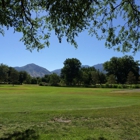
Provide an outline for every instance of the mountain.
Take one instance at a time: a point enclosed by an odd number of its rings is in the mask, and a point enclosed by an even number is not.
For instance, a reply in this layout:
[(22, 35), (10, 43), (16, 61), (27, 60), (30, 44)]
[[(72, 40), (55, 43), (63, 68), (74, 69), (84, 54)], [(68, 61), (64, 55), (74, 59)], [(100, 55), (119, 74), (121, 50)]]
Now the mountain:
[(28, 64), (22, 67), (13, 67), (18, 71), (25, 71), (33, 77), (43, 77), (44, 75), (48, 75), (52, 73), (46, 69), (42, 67), (32, 63), (33, 64)]
[[(57, 69), (50, 72), (50, 71), (42, 67), (32, 63), (33, 64), (28, 64), (24, 66), (20, 67), (13, 67), (18, 71), (25, 71), (33, 77), (43, 77), (45, 75), (49, 75), (53, 73), (57, 73), (55, 74), (60, 75), (61, 73), (61, 69)], [(95, 69), (101, 71), (101, 72), (105, 72), (103, 69), (103, 64), (96, 64), (98, 65), (94, 65)], [(91, 66), (87, 65), (82, 65), (82, 67), (86, 67), (86, 68)]]
[[(92, 66), (93, 67), (97, 70), (102, 71), (100, 72), (104, 72), (103, 63), (99, 64), (97, 64)], [(92, 67), (88, 65), (87, 65), (82, 65), (82, 67), (87, 67), (85, 68)]]
[(93, 65), (95, 66), (93, 67), (97, 70), (102, 71), (100, 72), (105, 72), (104, 68), (102, 63), (100, 64)]
[(54, 74), (60, 75), (61, 73), (61, 69), (58, 69), (51, 71), (51, 73), (56, 73)]

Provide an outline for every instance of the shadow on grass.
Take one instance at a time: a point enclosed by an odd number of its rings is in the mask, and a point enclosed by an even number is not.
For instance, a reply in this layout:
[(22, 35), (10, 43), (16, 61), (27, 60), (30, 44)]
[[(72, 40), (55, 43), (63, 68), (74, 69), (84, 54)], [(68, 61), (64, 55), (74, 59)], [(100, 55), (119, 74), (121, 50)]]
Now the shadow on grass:
[(108, 140), (106, 138), (102, 137), (100, 137), (97, 139), (89, 137), (90, 138), (84, 139), (87, 140)]
[(36, 131), (32, 129), (28, 129), (22, 132), (18, 131), (16, 131), (11, 134), (5, 134), (2, 139), (1, 137), (0, 140), (39, 140), (39, 135), (35, 132)]

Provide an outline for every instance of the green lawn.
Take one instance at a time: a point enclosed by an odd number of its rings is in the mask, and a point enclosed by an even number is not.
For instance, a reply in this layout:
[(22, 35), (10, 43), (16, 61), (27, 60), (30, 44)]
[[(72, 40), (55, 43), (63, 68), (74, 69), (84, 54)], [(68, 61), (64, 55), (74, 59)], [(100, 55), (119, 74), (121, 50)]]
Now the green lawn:
[(46, 87), (26, 85), (18, 86), (5, 85), (0, 85), (0, 140), (19, 140), (23, 139), (28, 140), (34, 139), (47, 140), (140, 140), (140, 91), (136, 90), (125, 90), (113, 89), (81, 88), (54, 87)]

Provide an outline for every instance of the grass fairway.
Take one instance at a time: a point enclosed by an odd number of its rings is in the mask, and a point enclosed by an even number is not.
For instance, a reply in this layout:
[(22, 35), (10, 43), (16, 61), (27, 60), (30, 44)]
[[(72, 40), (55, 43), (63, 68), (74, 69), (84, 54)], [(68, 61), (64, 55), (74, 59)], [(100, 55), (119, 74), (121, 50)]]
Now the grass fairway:
[(136, 90), (127, 90), (107, 89), (85, 88), (78, 88), (56, 87), (45, 87), (26, 85), (18, 86), (14, 86), (8, 85), (6, 86), (0, 85), (0, 140), (29, 140), (33, 139), (34, 140), (38, 138), (40, 140), (140, 140), (140, 91)]

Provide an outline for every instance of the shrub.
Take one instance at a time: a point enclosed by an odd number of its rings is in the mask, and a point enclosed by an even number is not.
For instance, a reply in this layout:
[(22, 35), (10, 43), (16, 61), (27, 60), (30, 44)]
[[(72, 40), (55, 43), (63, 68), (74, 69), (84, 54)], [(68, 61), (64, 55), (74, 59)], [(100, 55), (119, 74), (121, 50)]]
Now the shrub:
[(123, 88), (123, 85), (119, 84), (118, 84), (117, 88)]
[(140, 88), (139, 85), (131, 85), (131, 88)]
[(112, 87), (113, 88), (117, 88), (119, 86), (117, 84), (113, 84)]
[(44, 82), (40, 82), (39, 85), (40, 86), (48, 86), (48, 84)]
[(2, 140), (39, 140), (39, 136), (36, 132), (36, 131), (32, 129), (28, 129), (24, 131), (23, 132), (19, 131), (14, 132), (10, 134), (4, 134), (6, 135), (2, 138), (0, 138)]
[(105, 85), (100, 85), (100, 88), (105, 88)]
[(105, 85), (105, 88), (109, 88), (109, 84), (107, 82)]

